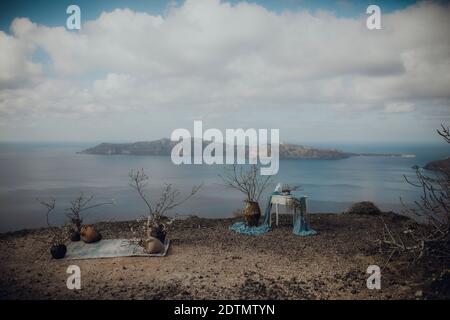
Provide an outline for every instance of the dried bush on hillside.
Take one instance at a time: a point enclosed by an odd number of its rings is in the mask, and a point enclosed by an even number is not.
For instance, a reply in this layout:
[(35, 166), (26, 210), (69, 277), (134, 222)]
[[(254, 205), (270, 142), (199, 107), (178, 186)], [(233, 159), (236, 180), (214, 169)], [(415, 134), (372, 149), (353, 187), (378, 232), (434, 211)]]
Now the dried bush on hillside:
[(381, 214), (381, 210), (372, 202), (368, 201), (364, 201), (362, 202), (358, 202), (353, 204), (345, 213), (350, 214), (355, 214), (364, 215), (362, 214), (369, 215), (377, 215)]
[[(397, 253), (409, 255), (413, 261), (417, 261), (425, 257), (437, 259), (444, 262), (444, 265), (450, 263), (450, 171), (448, 167), (436, 168), (431, 172), (427, 172), (416, 165), (414, 168), (416, 176), (414, 180), (405, 177), (406, 182), (422, 190), (422, 194), (419, 200), (415, 202), (416, 207), (412, 208), (407, 208), (405, 213), (415, 217), (418, 222), (410, 224), (408, 228), (399, 233), (394, 233), (384, 222), (384, 229), (382, 243), (384, 247), (390, 250), (390, 257)], [(448, 127), (442, 126), (442, 130), (437, 130), (438, 134), (450, 145), (450, 131)]]

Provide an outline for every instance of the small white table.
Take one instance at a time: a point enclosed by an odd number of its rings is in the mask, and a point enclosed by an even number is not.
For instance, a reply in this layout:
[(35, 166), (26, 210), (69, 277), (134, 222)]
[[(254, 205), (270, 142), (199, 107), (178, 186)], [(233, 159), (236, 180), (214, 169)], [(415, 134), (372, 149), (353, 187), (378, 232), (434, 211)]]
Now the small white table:
[[(307, 212), (307, 196), (295, 197), (291, 195), (273, 195), (271, 198), (271, 203), (276, 205), (275, 206), (276, 222), (277, 227), (279, 223), (279, 205), (290, 206), (293, 204), (294, 199), (303, 198), (305, 199), (305, 215)], [(272, 222), (272, 209), (270, 212), (269, 222), (269, 226), (271, 226)], [(290, 214), (293, 214), (292, 210)]]

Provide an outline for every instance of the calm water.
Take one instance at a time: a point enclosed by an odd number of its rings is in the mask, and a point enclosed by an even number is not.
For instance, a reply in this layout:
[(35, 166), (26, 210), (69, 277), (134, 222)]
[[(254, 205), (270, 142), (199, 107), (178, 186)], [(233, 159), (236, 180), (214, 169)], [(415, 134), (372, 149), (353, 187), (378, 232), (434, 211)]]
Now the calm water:
[[(81, 155), (75, 153), (93, 144), (0, 144), (0, 231), (5, 231), (45, 226), (45, 210), (37, 203), (36, 198), (45, 199), (53, 195), (57, 200), (57, 211), (54, 218), (56, 224), (64, 220), (63, 210), (68, 204), (69, 200), (77, 196), (80, 191), (95, 195), (98, 200), (114, 199), (116, 204), (93, 210), (87, 217), (87, 221), (131, 219), (137, 218), (145, 213), (145, 207), (132, 189), (128, 185), (128, 174), (131, 169), (143, 168), (150, 177), (149, 192), (151, 198), (157, 198), (164, 183), (171, 183), (181, 190), (188, 192), (193, 185), (203, 183), (202, 191), (172, 214), (194, 214), (207, 217), (230, 217), (233, 211), (242, 207), (243, 198), (240, 193), (224, 188), (218, 175), (224, 170), (221, 166), (191, 165), (174, 166), (169, 157), (111, 156)], [(445, 144), (423, 146), (415, 145), (332, 146), (347, 151), (374, 152), (396, 152), (416, 154), (417, 158), (357, 157), (340, 160), (286, 160), (280, 162), (280, 170), (271, 187), (273, 191), (276, 181), (304, 187), (301, 193), (309, 196), (311, 212), (340, 212), (352, 202), (366, 200), (374, 201), (384, 210), (397, 210), (401, 208), (399, 197), (410, 203), (419, 197), (418, 191), (404, 182), (403, 175), (412, 175), (411, 165), (423, 165), (429, 161), (446, 157), (450, 152)]]

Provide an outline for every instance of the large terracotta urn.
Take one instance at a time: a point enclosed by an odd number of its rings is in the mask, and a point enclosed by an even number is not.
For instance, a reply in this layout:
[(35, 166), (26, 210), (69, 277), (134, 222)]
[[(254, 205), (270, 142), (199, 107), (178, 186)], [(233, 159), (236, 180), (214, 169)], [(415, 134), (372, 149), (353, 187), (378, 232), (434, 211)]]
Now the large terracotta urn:
[(261, 216), (261, 211), (258, 202), (252, 201), (246, 201), (246, 203), (245, 207), (243, 211), (244, 218), (247, 225), (252, 227), (253, 226), (257, 226), (259, 222), (259, 220)]
[(90, 225), (85, 225), (81, 227), (80, 238), (86, 243), (91, 243), (95, 242), (100, 241), (102, 237), (101, 235), (94, 226)]

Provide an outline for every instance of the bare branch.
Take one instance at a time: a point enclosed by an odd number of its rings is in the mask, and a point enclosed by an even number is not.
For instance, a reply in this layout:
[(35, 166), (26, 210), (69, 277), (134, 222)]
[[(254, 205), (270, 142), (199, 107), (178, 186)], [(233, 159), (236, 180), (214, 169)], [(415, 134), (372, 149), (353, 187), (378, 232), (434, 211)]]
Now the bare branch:
[(161, 227), (165, 231), (172, 222), (172, 219), (165, 216), (166, 212), (180, 205), (185, 202), (198, 192), (202, 185), (196, 186), (193, 187), (191, 193), (181, 200), (178, 199), (181, 193), (170, 184), (166, 184), (158, 201), (156, 204), (152, 204), (150, 200), (149, 201), (145, 192), (145, 188), (149, 179), (143, 169), (136, 171), (131, 171), (129, 175), (130, 179), (130, 186), (137, 191), (139, 196), (145, 203), (148, 209), (148, 213), (147, 215), (144, 229), (147, 230), (151, 227)]
[(248, 170), (244, 170), (243, 166), (239, 166), (239, 170), (237, 165), (233, 164), (232, 168), (226, 168), (224, 174), (219, 176), (224, 182), (224, 186), (233, 189), (237, 190), (245, 194), (247, 199), (246, 200), (251, 202), (255, 201), (255, 202), (259, 201), (261, 195), (271, 181), (271, 176), (260, 176), (258, 173), (259, 169), (257, 165), (252, 165)]
[(445, 127), (442, 123), (441, 125), (442, 130), (437, 129), (437, 133), (448, 143), (450, 143), (450, 129), (449, 127)]
[(95, 198), (93, 195), (86, 197), (82, 191), (79, 196), (75, 199), (70, 202), (71, 206), (64, 211), (66, 211), (66, 215), (76, 227), (78, 232), (80, 231), (82, 223), (87, 214), (82, 213), (86, 211), (97, 207), (115, 203), (112, 201), (108, 201), (90, 205), (91, 201)]
[(142, 167), (142, 169), (135, 172), (132, 170), (129, 175), (131, 182), (130, 181), (130, 186), (136, 190), (146, 205), (149, 211), (148, 215), (151, 216), (153, 215), (153, 210), (150, 202), (148, 201), (144, 192), (149, 177), (147, 176)]
[[(384, 221), (384, 238), (382, 243), (388, 246), (393, 252), (406, 253), (411, 253), (416, 261), (424, 257), (429, 247), (433, 247), (432, 255), (439, 258), (450, 259), (450, 248), (447, 247), (450, 240), (450, 173), (448, 169), (439, 169), (432, 172), (426, 172), (418, 166), (414, 166), (415, 174), (414, 180), (404, 176), (406, 182), (411, 185), (421, 190), (420, 200), (415, 201), (416, 207), (408, 209), (401, 199), (400, 199), (405, 208), (405, 213), (412, 215), (421, 220), (422, 224), (416, 223), (411, 227), (400, 234), (395, 235)], [(442, 129), (437, 131), (440, 136), (448, 143), (450, 143), (450, 132), (449, 128), (442, 125)]]
[(46, 222), (48, 227), (51, 228), (50, 219), (49, 217), (51, 212), (55, 209), (56, 203), (56, 201), (52, 196), (49, 201), (45, 201), (43, 200), (37, 199), (39, 203), (47, 208), (46, 217)]
[(51, 232), (52, 236), (52, 240), (53, 244), (59, 245), (64, 243), (68, 236), (67, 228), (66, 226), (60, 227), (62, 228), (53, 227), (50, 222), (50, 214), (54, 211), (56, 204), (56, 200), (52, 197), (47, 201), (37, 199), (39, 203), (45, 207), (46, 207), (47, 211), (46, 212), (46, 222), (50, 232)]

